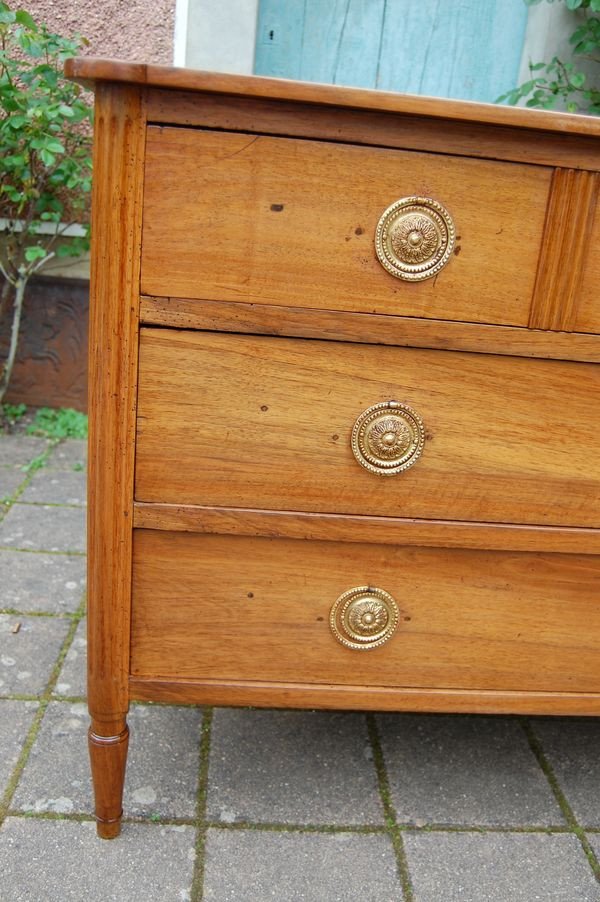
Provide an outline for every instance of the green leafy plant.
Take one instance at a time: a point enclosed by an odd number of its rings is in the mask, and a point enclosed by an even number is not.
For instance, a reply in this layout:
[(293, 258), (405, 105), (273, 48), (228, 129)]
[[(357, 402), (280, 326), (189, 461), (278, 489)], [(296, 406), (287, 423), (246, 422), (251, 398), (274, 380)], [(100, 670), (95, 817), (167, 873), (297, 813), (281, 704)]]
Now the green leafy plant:
[(47, 458), (47, 451), (45, 451), (35, 457), (28, 463), (21, 468), (22, 471), (28, 474), (32, 474), (36, 472), (41, 468), (45, 467)]
[(0, 418), (2, 422), (10, 426), (12, 426), (25, 415), (27, 408), (23, 403), (15, 405), (13, 404), (5, 403), (0, 406)]
[(0, 378), (0, 403), (8, 387), (16, 355), (25, 289), (30, 278), (54, 256), (77, 256), (89, 247), (88, 231), (72, 240), (64, 241), (65, 233), (72, 225), (86, 220), (91, 180), (91, 142), (89, 125), (92, 113), (80, 87), (62, 77), (64, 61), (77, 53), (83, 42), (81, 38), (67, 39), (51, 33), (44, 25), (38, 25), (25, 10), (11, 10), (7, 3), (0, 0), (0, 270), (3, 280), (0, 302), (0, 319), (9, 318), (11, 325), (9, 347)]
[(76, 438), (83, 439), (87, 438), (88, 426), (88, 419), (85, 414), (70, 408), (62, 408), (56, 409), (44, 407), (38, 409), (33, 421), (27, 428), (28, 434), (41, 436), (52, 439)]
[[(574, 62), (554, 56), (550, 62), (537, 62), (529, 66), (531, 78), (516, 88), (502, 95), (497, 101), (515, 104), (524, 99), (527, 107), (554, 109), (559, 105), (569, 112), (600, 115), (600, 17), (593, 14), (600, 13), (600, 0), (564, 0), (567, 8), (573, 12), (580, 10), (583, 17), (569, 38), (574, 60), (586, 60), (588, 71), (584, 71)], [(536, 5), (543, 0), (524, 0), (528, 6)]]

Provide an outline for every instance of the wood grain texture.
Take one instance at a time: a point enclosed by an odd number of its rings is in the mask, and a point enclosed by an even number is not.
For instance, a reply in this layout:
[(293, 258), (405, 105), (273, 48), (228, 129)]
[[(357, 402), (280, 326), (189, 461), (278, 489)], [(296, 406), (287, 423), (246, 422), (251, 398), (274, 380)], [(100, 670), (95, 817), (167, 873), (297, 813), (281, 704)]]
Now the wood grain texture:
[(188, 329), (285, 336), (408, 347), (434, 348), (529, 357), (597, 362), (600, 358), (600, 339), (596, 334), (558, 333), (523, 328), (425, 319), (302, 308), (180, 298), (142, 296), (139, 317), (143, 324)]
[(498, 96), (516, 83), (527, 15), (527, 11), (518, 0), (461, 0), (460, 4), (440, 3), (435, 0), (421, 0), (416, 4), (403, 5), (401, 15), (397, 5), (386, 3), (377, 87), (386, 90), (396, 90), (493, 103)]
[[(579, 332), (600, 333), (600, 204), (597, 198), (590, 229), (588, 251), (584, 259), (579, 301), (575, 321), (575, 327)], [(600, 362), (600, 354), (596, 359)]]
[(261, 0), (258, 11), (254, 72), (259, 75), (362, 87), (376, 87), (381, 41), (382, 22), (385, 4), (383, 0), (335, 0), (325, 5), (316, 0), (306, 2), (281, 4), (274, 0)]
[[(146, 678), (249, 680), (361, 686), (564, 692), (600, 692), (600, 672), (597, 665), (600, 649), (600, 557), (469, 551), (277, 539), (194, 535), (151, 530), (135, 530), (134, 551), (131, 675)], [(364, 652), (347, 649), (334, 639), (329, 626), (330, 608), (341, 593), (355, 586), (376, 586), (390, 593), (398, 603), (401, 618), (396, 633), (385, 645)], [(176, 585), (177, 605), (171, 603)]]
[[(600, 371), (591, 364), (573, 363), (317, 341), (152, 329), (141, 329), (136, 476), (136, 500), (174, 503), (546, 525), (600, 526), (600, 436), (590, 412), (600, 391)], [(410, 405), (424, 420), (427, 438), (421, 458), (408, 470), (396, 476), (376, 476), (359, 465), (351, 454), (350, 437), (356, 417), (371, 405), (391, 399)]]
[(517, 714), (595, 716), (600, 715), (600, 694), (591, 692), (575, 693), (487, 691), (351, 686), (336, 686), (295, 682), (273, 684), (262, 681), (189, 680), (155, 679), (132, 677), (130, 681), (131, 699), (176, 704), (186, 704), (292, 708), (366, 710), (404, 712), (499, 714)]
[[(148, 128), (142, 278), (142, 293), (265, 303), (455, 320), (527, 326), (551, 172), (543, 168), (371, 148), (228, 133), (152, 127)], [(398, 198), (411, 195), (430, 196), (447, 207), (456, 224), (457, 240), (453, 258), (436, 277), (415, 284), (394, 278), (378, 262), (374, 248), (375, 229), (384, 210)]]
[(381, 544), (417, 545), (426, 547), (463, 548), (487, 550), (534, 551), (592, 554), (600, 554), (600, 530), (575, 528), (544, 527), (428, 520), (323, 514), (289, 511), (274, 511), (136, 502), (134, 509), (134, 527), (188, 532), (345, 542), (365, 542)]
[[(183, 702), (420, 710), (599, 714), (600, 710), (600, 528), (600, 477), (600, 439), (594, 417), (599, 387), (598, 255), (585, 249), (600, 237), (592, 211), (597, 177), (574, 172), (551, 180), (555, 168), (600, 170), (600, 120), (380, 93), (89, 60), (68, 62), (72, 77), (94, 81), (99, 94), (95, 162), (90, 404), (90, 746), (101, 836), (118, 832), (127, 742), (126, 712), (129, 698)], [(392, 279), (375, 261), (371, 234), (382, 210), (399, 196), (417, 192), (436, 197), (449, 208), (458, 226), (457, 255), (435, 281), (412, 286)], [(398, 478), (376, 477), (357, 465), (348, 446), (352, 424), (365, 407), (392, 398), (411, 404), (425, 419), (427, 438), (422, 460)], [(395, 595), (403, 614), (397, 635), (383, 648), (360, 654), (342, 647), (329, 632), (329, 608), (344, 589), (374, 583)], [(546, 315), (561, 292), (567, 304), (554, 321), (579, 333), (528, 328), (537, 270), (536, 306)], [(572, 254), (570, 274), (537, 269), (542, 241)], [(552, 231), (544, 216), (553, 205), (582, 225)], [(137, 410), (138, 321), (141, 287), (143, 319)]]
[[(120, 719), (109, 726), (104, 720), (97, 725), (93, 720), (88, 735), (88, 742), (95, 797), (95, 807), (98, 837), (105, 839), (113, 839), (119, 835), (122, 815), (122, 803), (129, 738), (129, 730), (124, 719)], [(99, 732), (95, 732), (98, 725)]]
[(340, 108), (373, 110), (412, 114), (440, 119), (509, 126), (517, 128), (555, 132), (563, 136), (571, 134), (600, 137), (600, 124), (597, 117), (461, 101), (457, 101), (388, 92), (274, 79), (195, 71), (187, 69), (88, 57), (80, 57), (65, 61), (65, 72), (71, 79), (89, 83), (108, 81), (124, 82), (175, 91), (207, 93), (264, 98), (276, 101), (295, 101)]
[(89, 743), (99, 836), (110, 839), (119, 833), (128, 736), (125, 716), (129, 706), (129, 645), (136, 383), (139, 311), (139, 272), (145, 119), (142, 93), (135, 86), (99, 85), (96, 94), (92, 220), (93, 243), (90, 294), (89, 373), (88, 556), (88, 703), (92, 719)]
[(580, 301), (582, 277), (588, 254), (600, 259), (600, 253), (590, 241), (591, 232), (598, 200), (600, 177), (597, 173), (558, 169), (553, 174), (544, 229), (544, 236), (530, 313), (529, 324), (532, 329), (571, 331), (578, 328), (578, 306)]
[(157, 124), (171, 124), (294, 137), (315, 138), (355, 144), (424, 151), (550, 166), (560, 166), (596, 170), (600, 169), (600, 156), (595, 136), (539, 131), (532, 142), (529, 130), (500, 124), (492, 128), (479, 122), (437, 118), (405, 112), (380, 112), (347, 108), (338, 109), (306, 103), (280, 100), (273, 102), (258, 97), (232, 96), (208, 93), (177, 92), (156, 88), (148, 90), (148, 121)]
[(128, 710), (128, 648), (131, 566), (131, 527), (132, 521), (139, 288), (139, 261), (144, 139), (144, 103), (137, 87), (99, 84), (96, 95), (96, 118), (95, 122), (92, 268), (90, 294), (88, 535), (88, 631), (90, 646), (88, 654), (89, 706), (95, 721), (111, 721)]
[(600, 158), (596, 137), (557, 133), (550, 131), (537, 132), (532, 142), (530, 132), (513, 126), (499, 125), (493, 128), (475, 121), (445, 120), (414, 113), (397, 113), (323, 107), (312, 104), (279, 100), (275, 102), (257, 98), (206, 93), (178, 92), (155, 88), (148, 91), (148, 121), (157, 124), (172, 124), (294, 137), (315, 138), (365, 145), (424, 151), (550, 166), (562, 166), (595, 170), (600, 169)]
[(436, 0), (422, 0), (417, 4), (405, 4), (398, 16), (398, 6), (379, 0), (336, 0), (324, 5), (321, 0), (287, 3), (276, 0), (260, 0), (254, 72), (261, 75), (410, 92), (492, 102), (511, 85), (516, 84), (527, 15), (526, 6), (519, 0), (464, 0), (459, 4), (441, 4)]

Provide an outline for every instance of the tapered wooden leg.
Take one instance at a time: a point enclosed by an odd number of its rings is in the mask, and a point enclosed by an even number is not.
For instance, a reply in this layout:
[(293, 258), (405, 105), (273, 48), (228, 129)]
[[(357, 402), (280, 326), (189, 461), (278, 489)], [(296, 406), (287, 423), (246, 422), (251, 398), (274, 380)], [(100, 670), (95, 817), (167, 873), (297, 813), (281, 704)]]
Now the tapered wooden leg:
[(95, 809), (98, 836), (105, 839), (112, 839), (119, 835), (121, 827), (122, 801), (128, 746), (129, 732), (125, 719), (107, 723), (93, 720), (89, 730), (89, 748), (92, 776), (95, 798)]
[(119, 835), (128, 741), (126, 715), (129, 706), (130, 632), (133, 546), (133, 517), (140, 282), (140, 261), (144, 160), (146, 137), (145, 90), (138, 85), (100, 81), (95, 85), (94, 174), (92, 209), (93, 258), (90, 286), (88, 523), (88, 707), (92, 718), (89, 743), (99, 837), (112, 838)]

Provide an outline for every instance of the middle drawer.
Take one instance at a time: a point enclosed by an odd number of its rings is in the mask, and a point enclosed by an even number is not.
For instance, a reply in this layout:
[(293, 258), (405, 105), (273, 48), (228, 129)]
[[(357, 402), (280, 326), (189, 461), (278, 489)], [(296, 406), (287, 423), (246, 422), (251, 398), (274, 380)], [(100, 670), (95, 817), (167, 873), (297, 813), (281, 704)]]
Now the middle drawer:
[[(600, 389), (600, 371), (591, 364), (333, 342), (143, 328), (141, 332), (135, 498), (139, 501), (547, 525), (600, 526), (600, 437), (592, 412)], [(395, 475), (377, 475), (358, 463), (350, 444), (355, 422), (367, 408), (392, 400), (408, 405), (423, 422), (424, 444), (414, 465)], [(396, 439), (383, 418), (374, 437), (385, 465), (385, 443)]]

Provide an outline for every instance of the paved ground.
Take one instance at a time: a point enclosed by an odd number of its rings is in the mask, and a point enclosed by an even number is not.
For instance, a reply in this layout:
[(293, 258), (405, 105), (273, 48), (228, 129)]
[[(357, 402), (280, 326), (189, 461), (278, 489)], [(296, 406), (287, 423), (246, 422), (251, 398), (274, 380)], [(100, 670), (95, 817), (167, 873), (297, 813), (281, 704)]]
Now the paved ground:
[(52, 449), (40, 439), (0, 436), (0, 794), (0, 902), (67, 902), (217, 900), (239, 902), (390, 902), (394, 899), (421, 902), (599, 902), (600, 844), (600, 720), (475, 717), (198, 709), (172, 706), (134, 705), (129, 719), (132, 733), (122, 837), (112, 842), (98, 841), (90, 815), (91, 799), (86, 748), (84, 558), (85, 445), (71, 440)]

